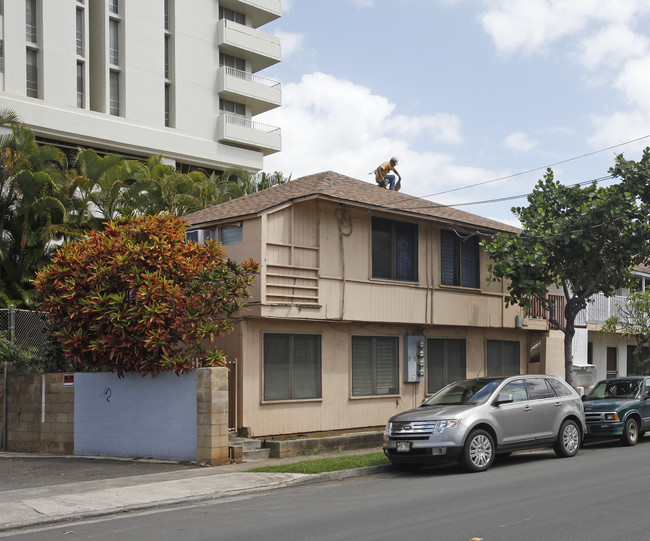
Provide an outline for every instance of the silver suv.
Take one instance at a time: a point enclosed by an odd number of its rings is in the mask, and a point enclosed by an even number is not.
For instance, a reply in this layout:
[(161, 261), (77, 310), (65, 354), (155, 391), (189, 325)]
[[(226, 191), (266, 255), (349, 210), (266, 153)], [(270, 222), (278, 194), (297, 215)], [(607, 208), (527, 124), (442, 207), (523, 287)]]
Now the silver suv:
[(480, 378), (452, 383), (425, 400), (420, 406), (391, 417), (385, 430), (383, 446), (384, 452), (393, 465), (422, 464), (457, 458), (467, 470), (474, 472), (485, 471), (491, 466), (497, 454), (524, 449), (552, 447), (558, 457), (572, 457), (578, 452), (586, 430), (582, 401), (576, 391), (559, 378), (547, 375), (521, 375), (503, 378)]

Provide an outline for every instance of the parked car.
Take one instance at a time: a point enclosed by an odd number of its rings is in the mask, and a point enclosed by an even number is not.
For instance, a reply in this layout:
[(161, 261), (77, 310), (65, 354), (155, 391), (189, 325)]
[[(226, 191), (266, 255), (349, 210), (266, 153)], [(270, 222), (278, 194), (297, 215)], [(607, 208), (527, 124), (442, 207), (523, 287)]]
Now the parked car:
[(394, 465), (416, 464), (421, 465), (438, 461), (458, 459), (466, 470), (473, 472), (485, 471), (492, 465), (496, 455), (522, 449), (552, 447), (558, 457), (572, 457), (578, 452), (586, 430), (582, 401), (577, 392), (559, 378), (546, 375), (520, 375), (511, 377), (471, 379), (450, 384), (428, 398), (418, 407), (390, 417), (384, 434), (383, 451)]
[(598, 382), (583, 400), (588, 432), (588, 436), (593, 438), (602, 437), (619, 437), (625, 445), (634, 446), (650, 427), (650, 377), (638, 376), (606, 379)]

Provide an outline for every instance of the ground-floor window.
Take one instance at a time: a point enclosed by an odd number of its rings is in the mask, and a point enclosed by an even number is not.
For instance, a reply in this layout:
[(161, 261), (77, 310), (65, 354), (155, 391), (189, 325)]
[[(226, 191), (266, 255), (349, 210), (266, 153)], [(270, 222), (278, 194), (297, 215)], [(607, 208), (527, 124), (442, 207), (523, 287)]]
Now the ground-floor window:
[(437, 391), (452, 382), (462, 380), (466, 378), (466, 341), (463, 339), (453, 339), (431, 338), (427, 340), (427, 393), (431, 394)]
[(487, 377), (500, 376), (507, 376), (520, 374), (520, 343), (517, 341), (495, 340), (487, 340)]
[(399, 344), (398, 338), (392, 337), (352, 337), (352, 396), (365, 396), (397, 394), (399, 390), (399, 356), (398, 352)]
[(264, 357), (263, 361), (264, 371), (263, 377), (264, 401), (321, 398), (321, 335), (283, 334), (276, 334), (266, 333), (264, 337)]

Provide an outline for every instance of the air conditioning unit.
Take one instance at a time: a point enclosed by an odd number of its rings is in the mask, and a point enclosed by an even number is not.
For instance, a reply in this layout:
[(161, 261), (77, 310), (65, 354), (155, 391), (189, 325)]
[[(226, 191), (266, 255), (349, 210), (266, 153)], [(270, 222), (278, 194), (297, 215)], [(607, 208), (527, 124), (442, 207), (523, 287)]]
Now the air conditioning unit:
[(186, 232), (186, 241), (193, 241), (201, 244), (205, 244), (209, 240), (214, 240), (216, 236), (216, 232), (213, 230), (198, 229), (196, 230), (191, 230)]

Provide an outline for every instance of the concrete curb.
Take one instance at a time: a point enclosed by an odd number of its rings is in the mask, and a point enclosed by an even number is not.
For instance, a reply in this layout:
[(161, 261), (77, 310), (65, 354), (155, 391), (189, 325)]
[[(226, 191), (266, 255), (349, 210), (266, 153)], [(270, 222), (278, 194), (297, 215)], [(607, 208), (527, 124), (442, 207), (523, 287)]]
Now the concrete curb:
[[(282, 476), (288, 474), (276, 474), (283, 477), (276, 482), (267, 481), (263, 484), (234, 488), (222, 488), (215, 492), (192, 495), (176, 498), (167, 498), (154, 501), (136, 503), (132, 505), (118, 506), (60, 514), (55, 516), (42, 515), (23, 520), (18, 520), (4, 523), (0, 522), (0, 532), (5, 532), (38, 526), (59, 524), (69, 522), (74, 522), (87, 519), (113, 516), (131, 512), (142, 511), (157, 508), (171, 507), (186, 503), (196, 503), (264, 492), (276, 489), (294, 486), (302, 486), (315, 483), (349, 478), (389, 471), (391, 465), (381, 465), (315, 474), (292, 474), (289, 478)], [(26, 514), (39, 512), (28, 506), (29, 499), (23, 501), (16, 502), (16, 506), (24, 505)], [(246, 475), (246, 472), (238, 472), (233, 475)]]

